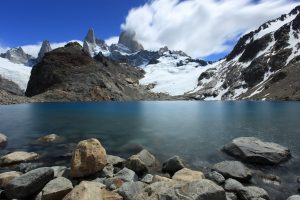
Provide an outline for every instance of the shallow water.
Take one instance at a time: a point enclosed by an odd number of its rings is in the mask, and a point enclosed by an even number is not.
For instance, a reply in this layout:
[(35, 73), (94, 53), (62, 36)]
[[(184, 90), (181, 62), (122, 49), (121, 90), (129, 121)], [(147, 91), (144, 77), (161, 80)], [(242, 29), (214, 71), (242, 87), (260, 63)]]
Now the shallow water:
[[(293, 157), (290, 161), (275, 168), (271, 167), (259, 168), (265, 172), (282, 176), (282, 186), (278, 187), (268, 184), (264, 184), (268, 191), (272, 191), (279, 200), (283, 196), (296, 192), (296, 180), (300, 173), (299, 161), (300, 149), (300, 121), (299, 117), (300, 109), (300, 102), (215, 102), (177, 101), (175, 102), (112, 102), (90, 103), (43, 103), (0, 106), (0, 132), (5, 133), (9, 138), (9, 142), (6, 148), (0, 151), (1, 155), (10, 151), (19, 150), (35, 151), (40, 153), (44, 156), (43, 160), (56, 164), (68, 164), (71, 148), (81, 139), (94, 137), (98, 138), (110, 154), (118, 155), (126, 157), (138, 151), (142, 148), (146, 148), (162, 161), (175, 154), (179, 155), (185, 159), (193, 169), (211, 165), (225, 159), (233, 159), (220, 152), (222, 146), (234, 138), (242, 136), (254, 136), (264, 140), (278, 143), (291, 149)], [(35, 139), (49, 133), (55, 133), (66, 138), (63, 144), (44, 146), (31, 144)], [(258, 166), (249, 166), (256, 168)], [(278, 195), (276, 191), (280, 191)]]

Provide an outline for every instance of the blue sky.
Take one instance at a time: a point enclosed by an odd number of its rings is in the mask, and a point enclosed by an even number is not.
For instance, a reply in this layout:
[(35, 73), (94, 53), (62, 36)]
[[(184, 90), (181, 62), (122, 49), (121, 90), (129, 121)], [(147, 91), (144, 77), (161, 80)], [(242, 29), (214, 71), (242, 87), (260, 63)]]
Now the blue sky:
[(1, 20), (0, 41), (1, 45), (14, 46), (37, 43), (44, 39), (48, 39), (52, 42), (58, 42), (67, 41), (73, 39), (82, 39), (90, 27), (94, 28), (98, 36), (102, 38), (108, 38), (113, 35), (118, 35), (120, 31), (120, 26), (124, 21), (130, 9), (137, 6), (144, 4), (147, 0), (9, 0), (1, 2), (1, 8), (0, 16)]
[[(1, 20), (0, 39), (0, 47), (12, 47), (30, 44), (35, 44), (47, 38), (51, 42), (63, 42), (75, 39), (82, 40), (90, 27), (94, 28), (97, 37), (104, 39), (118, 36), (121, 30), (121, 24), (124, 29), (133, 29), (137, 33), (136, 38), (148, 49), (155, 49), (167, 45), (170, 49), (179, 50), (183, 50), (193, 57), (204, 58), (208, 60), (217, 60), (225, 56), (230, 51), (240, 35), (256, 28), (263, 23), (271, 19), (277, 18), (282, 14), (289, 12), (300, 0), (191, 0), (187, 1), (183, 0), (157, 0), (153, 1), (143, 0), (9, 0), (1, 2), (0, 16)], [(136, 8), (135, 10), (129, 13), (132, 8)]]

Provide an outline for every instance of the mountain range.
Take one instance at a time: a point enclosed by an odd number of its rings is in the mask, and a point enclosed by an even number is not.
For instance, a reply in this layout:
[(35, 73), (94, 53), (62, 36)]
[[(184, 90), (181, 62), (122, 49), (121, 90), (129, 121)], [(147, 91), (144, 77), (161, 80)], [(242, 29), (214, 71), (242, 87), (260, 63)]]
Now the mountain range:
[[(0, 86), (1, 102), (5, 103), (19, 98), (23, 101), (86, 101), (109, 100), (151, 100), (173, 99), (196, 100), (300, 100), (300, 82), (298, 78), (300, 74), (299, 64), (300, 56), (300, 5), (289, 13), (283, 15), (276, 19), (266, 22), (255, 30), (242, 36), (229, 54), (218, 62), (211, 62), (193, 58), (181, 51), (176, 51), (163, 47), (156, 51), (146, 50), (135, 38), (135, 32), (130, 30), (123, 31), (120, 35), (118, 43), (109, 45), (103, 40), (96, 38), (94, 31), (90, 29), (83, 41), (74, 41), (53, 45), (46, 39), (39, 48), (39, 52), (34, 55), (20, 47), (9, 49), (5, 52), (0, 54)], [(20, 97), (24, 95), (30, 98)]]

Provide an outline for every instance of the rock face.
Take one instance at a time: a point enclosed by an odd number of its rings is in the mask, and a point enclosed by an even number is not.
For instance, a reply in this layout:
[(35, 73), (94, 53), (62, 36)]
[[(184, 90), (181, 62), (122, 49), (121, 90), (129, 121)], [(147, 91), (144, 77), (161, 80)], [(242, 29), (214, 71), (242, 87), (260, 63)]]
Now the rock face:
[(122, 64), (118, 64), (98, 54), (95, 58), (92, 58), (82, 51), (82, 47), (77, 43), (68, 43), (65, 47), (56, 49), (46, 54), (40, 63), (34, 66), (32, 70), (31, 75), (25, 95), (29, 97), (35, 96), (35, 99), (50, 101), (91, 101), (112, 100), (157, 99), (168, 95), (154, 94), (148, 91), (143, 87), (136, 84), (131, 84), (126, 81), (125, 78), (130, 78), (133, 80), (137, 81), (142, 77), (144, 72), (140, 69), (130, 66)]
[(25, 91), (24, 91), (15, 83), (9, 80), (4, 78), (0, 75), (0, 90), (3, 90), (7, 92), (12, 95), (16, 95), (23, 96)]
[(39, 156), (38, 154), (33, 152), (29, 152), (17, 151), (18, 152), (14, 152), (1, 157), (0, 160), (0, 166), (5, 166), (19, 163), (28, 161), (35, 160), (39, 158)]
[(156, 159), (151, 153), (144, 149), (145, 150), (143, 150), (137, 154), (130, 157), (127, 162), (126, 165), (127, 168), (131, 169), (136, 172), (140, 176), (147, 173), (151, 168), (155, 167), (157, 162)]
[(60, 200), (64, 198), (73, 188), (71, 181), (63, 177), (59, 177), (59, 178), (54, 179), (48, 183), (46, 185), (43, 189), (42, 192), (42, 200)]
[(50, 44), (48, 40), (44, 40), (41, 47), (40, 51), (39, 51), (37, 60), (38, 62), (41, 61), (45, 54), (51, 51), (52, 51), (51, 45)]
[(241, 159), (247, 162), (249, 162), (261, 164), (277, 164), (282, 162), (285, 161), (291, 157), (290, 150), (278, 144), (268, 142), (264, 142), (256, 138), (252, 137), (240, 137), (242, 138), (237, 138), (235, 139), (231, 142), (223, 147), (223, 150), (229, 154), (233, 156)]
[(8, 198), (13, 199), (25, 199), (31, 197), (35, 194), (42, 190), (43, 187), (52, 179), (53, 179), (54, 173), (52, 169), (47, 167), (43, 168), (41, 168), (33, 170), (16, 178), (9, 182), (5, 188), (5, 193)]
[(23, 49), (20, 47), (16, 48), (9, 49), (6, 53), (3, 54), (0, 54), (0, 57), (6, 58), (12, 62), (18, 64), (29, 64), (29, 62), (32, 58), (33, 57), (25, 53)]
[(6, 145), (7, 144), (7, 140), (8, 140), (6, 135), (5, 135), (1, 133), (0, 134), (0, 147)]
[(247, 180), (251, 179), (252, 175), (251, 171), (242, 163), (238, 161), (224, 161), (214, 165), (213, 168), (215, 170), (221, 174), (226, 178), (231, 178), (236, 179), (242, 181), (249, 181)]
[(73, 153), (71, 164), (71, 176), (74, 177), (83, 177), (95, 174), (97, 172), (101, 171), (105, 166), (107, 162), (106, 152), (99, 141), (96, 139), (87, 139), (89, 140), (84, 140), (78, 143), (78, 144), (76, 148)]
[(132, 52), (137, 52), (143, 50), (144, 50), (143, 46), (136, 41), (135, 38), (135, 32), (130, 30), (126, 30), (121, 33), (119, 39), (118, 44), (124, 45), (126, 47)]
[(186, 168), (184, 168), (178, 171), (173, 175), (172, 179), (177, 181), (188, 182), (198, 181), (205, 178), (204, 174), (202, 172), (198, 171), (191, 170)]
[(184, 165), (182, 159), (178, 156), (174, 156), (172, 157), (163, 163), (162, 170), (162, 172), (166, 173), (170, 173), (168, 174), (172, 175), (183, 168), (184, 168)]
[(0, 187), (3, 188), (13, 179), (20, 176), (23, 173), (15, 171), (11, 171), (9, 172), (5, 172), (0, 174)]

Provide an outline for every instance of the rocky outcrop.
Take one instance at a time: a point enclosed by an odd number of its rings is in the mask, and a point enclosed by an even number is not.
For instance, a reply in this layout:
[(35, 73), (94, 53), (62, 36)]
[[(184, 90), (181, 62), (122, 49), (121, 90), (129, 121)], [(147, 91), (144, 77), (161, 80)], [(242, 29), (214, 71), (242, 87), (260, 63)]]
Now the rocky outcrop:
[(252, 137), (240, 137), (242, 138), (237, 138), (235, 139), (231, 142), (223, 147), (223, 150), (229, 154), (233, 156), (241, 159), (247, 162), (262, 164), (278, 164), (290, 158), (291, 156), (290, 150), (276, 143), (264, 142), (256, 138)]
[(54, 173), (52, 169), (47, 167), (43, 168), (41, 168), (34, 170), (31, 171), (16, 178), (15, 178), (10, 182), (9, 182), (5, 188), (5, 193), (8, 198), (13, 199), (26, 199), (31, 197), (36, 194), (52, 179), (53, 179)]
[(87, 139), (89, 140), (84, 140), (78, 143), (77, 147), (76, 148), (73, 153), (71, 164), (71, 176), (74, 177), (83, 177), (95, 174), (96, 173), (101, 171), (105, 166), (107, 162), (106, 152), (99, 141), (96, 139)]
[(120, 34), (118, 44), (124, 45), (126, 47), (133, 53), (136, 52), (143, 50), (144, 50), (143, 46), (135, 40), (135, 37), (136, 33), (134, 31), (130, 30), (125, 30)]
[(29, 152), (18, 151), (11, 153), (10, 153), (1, 157), (0, 160), (0, 166), (5, 166), (19, 163), (24, 162), (25, 162), (38, 159), (39, 158), (39, 154), (33, 152)]
[(12, 95), (17, 95), (22, 96), (24, 95), (24, 91), (15, 83), (14, 82), (4, 78), (0, 75), (0, 90), (3, 90), (11, 94)]
[(33, 59), (33, 57), (25, 53), (21, 46), (17, 48), (13, 48), (6, 51), (8, 52), (1, 54), (0, 53), (0, 57), (5, 58), (6, 58), (12, 62), (18, 64), (23, 64), (28, 65), (31, 59)]
[(56, 49), (46, 54), (40, 63), (39, 63), (33, 67), (27, 89), (25, 93), (28, 97), (36, 96), (34, 98), (43, 101), (90, 101), (113, 100), (124, 100), (157, 99), (167, 97), (167, 95), (155, 94), (149, 92), (144, 87), (137, 84), (130, 84), (124, 79), (129, 78), (136, 81), (143, 77), (143, 70), (135, 68), (131, 66), (118, 64), (108, 59), (101, 55), (97, 55), (94, 59), (83, 52), (82, 47), (77, 43), (69, 43), (65, 47)]
[(40, 62), (46, 53), (51, 52), (49, 51), (53, 51), (52, 50), (51, 46), (48, 40), (44, 40), (41, 46), (40, 50), (38, 54), (37, 62)]

